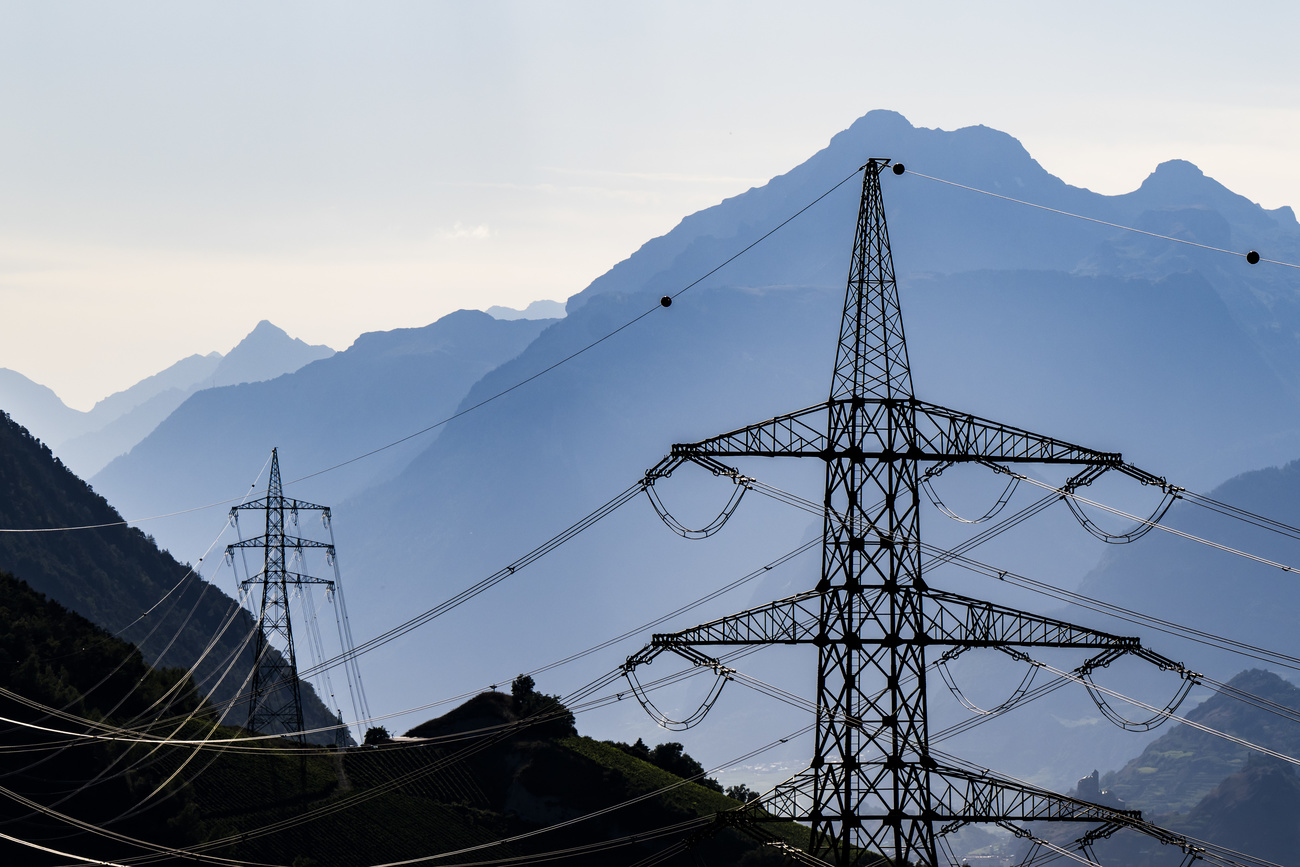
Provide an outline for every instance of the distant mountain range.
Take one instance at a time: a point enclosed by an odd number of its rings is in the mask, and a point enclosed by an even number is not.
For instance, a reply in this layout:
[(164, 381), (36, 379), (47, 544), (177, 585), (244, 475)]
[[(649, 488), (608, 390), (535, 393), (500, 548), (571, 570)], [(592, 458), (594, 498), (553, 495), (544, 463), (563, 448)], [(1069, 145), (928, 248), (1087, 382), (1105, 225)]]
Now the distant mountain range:
[[(1241, 259), (1018, 206), (908, 174), (885, 178), (885, 200), (917, 394), (929, 400), (1127, 457), (1176, 483), (1203, 490), (1247, 469), (1285, 462), (1300, 454), (1300, 410), (1287, 369), (1300, 370), (1295, 347), (1272, 339), (1278, 333), (1300, 333), (1300, 319), (1287, 311), (1283, 278)], [(346, 500), (335, 512), (352, 579), (369, 597), (359, 621), (373, 634), (433, 606), (527, 552), (634, 481), (676, 442), (689, 442), (826, 399), (858, 196), (850, 182), (769, 240), (629, 329), (507, 396), (455, 421), (398, 476)], [(1068, 186), (1044, 171), (1013, 138), (983, 127), (947, 132), (914, 128), (896, 114), (876, 111), (787, 175), (686, 219), (668, 235), (651, 241), (569, 301), (568, 316), (475, 385), (461, 405), (470, 407), (566, 357), (689, 285), (852, 172), (869, 155), (891, 155), (920, 172), (1112, 222), (1169, 229), (1188, 240), (1236, 249), (1267, 248), (1288, 261), (1300, 241), (1300, 227), (1289, 210), (1263, 211), (1180, 161), (1161, 165), (1137, 192), (1111, 198)], [(668, 611), (791, 550), (820, 529), (818, 521), (750, 497), (727, 527), (710, 541), (686, 543), (659, 527), (652, 511), (638, 502), (489, 593), (373, 655), (375, 689), (400, 705), (411, 684), (386, 677), (408, 656), (459, 660), (421, 687), (436, 694), (492, 683), (536, 660), (558, 659), (643, 622), (651, 611)], [(1106, 551), (1061, 511), (979, 549), (982, 559), (1072, 588)], [(817, 565), (797, 564), (654, 631), (683, 627), (814, 585)], [(656, 489), (705, 524), (726, 497), (727, 482), (707, 487), (686, 469)], [(822, 467), (750, 459), (740, 470), (820, 501)], [(948, 500), (978, 515), (1003, 487), (973, 471), (950, 473), (935, 482)], [(713, 712), (725, 720), (762, 721), (774, 737), (798, 715), (765, 714), (730, 692)], [(692, 750), (721, 760), (742, 723), (700, 726)], [(811, 668), (794, 670), (775, 648), (755, 665), (808, 693)], [(1002, 586), (947, 570), (934, 581), (961, 592), (1009, 599)], [(635, 647), (625, 646), (565, 671), (575, 687), (611, 667)], [(969, 531), (928, 511), (924, 525), (937, 545), (956, 541)], [(630, 711), (611, 726), (650, 737), (652, 723)], [(1272, 298), (1273, 321), (1243, 297)], [(1038, 770), (1052, 759), (1021, 754), (1014, 757)], [(1249, 635), (1248, 622), (1221, 629)]]
[(0, 368), (0, 405), (35, 435), (57, 450), (62, 460), (87, 479), (111, 459), (130, 450), (192, 394), (202, 389), (272, 379), (334, 353), (329, 347), (309, 345), (264, 320), (226, 355), (216, 352), (190, 356), (126, 389), (100, 400), (91, 410), (84, 412), (67, 407), (52, 390), (31, 381), (15, 371)]
[[(208, 504), (243, 495), (274, 448), (278, 446), (286, 481), (342, 463), (439, 422), (454, 413), (473, 383), (518, 353), (551, 324), (551, 320), (497, 320), (479, 311), (458, 311), (426, 327), (362, 334), (348, 349), (272, 380), (205, 389), (192, 395), (129, 453), (119, 456), (92, 478), (93, 485), (128, 515), (141, 516), (181, 511), (192, 505), (196, 494)], [(297, 498), (328, 505), (396, 473), (442, 431), (438, 428), (293, 489)], [(164, 532), (167, 546), (177, 552), (203, 551), (220, 526), (209, 512), (169, 521)]]
[[(1259, 250), (1267, 259), (1300, 262), (1300, 228), (1291, 209), (1263, 210), (1179, 159), (1160, 164), (1136, 191), (1108, 197), (1070, 186), (1043, 169), (1010, 135), (981, 126), (949, 131), (918, 128), (896, 113), (876, 110), (785, 175), (682, 220), (569, 299), (564, 319), (507, 321), (464, 310), (423, 328), (364, 335), (351, 348), (274, 380), (198, 390), (134, 446), (91, 477), (95, 488), (129, 516), (161, 515), (242, 495), (275, 445), (296, 496), (332, 507), (357, 638), (373, 636), (447, 599), (536, 547), (637, 480), (675, 442), (690, 442), (826, 399), (858, 202), (858, 181), (852, 178), (769, 239), (702, 281), (712, 270), (853, 173), (870, 156), (892, 156), (910, 169), (884, 178), (885, 205), (918, 397), (1109, 452), (1196, 491), (1300, 457), (1300, 306), (1289, 270), (1214, 251)], [(391, 711), (489, 686), (618, 635), (779, 557), (820, 532), (820, 520), (750, 494), (729, 525), (711, 541), (685, 543), (639, 501), (451, 613), (361, 659), (372, 706)], [(1209, 610), (1181, 581), (1184, 573), (1217, 560), (1156, 533), (1125, 549), (1111, 549), (1083, 534), (1061, 508), (977, 550), (980, 559), (1073, 589), (1079, 585), (1156, 613), (1183, 611), (1227, 635), (1251, 635), (1256, 624), (1242, 608), (1269, 591), (1245, 578), (1229, 604)], [(807, 718), (732, 688), (688, 744), (707, 764), (734, 756), (738, 733), (762, 743), (801, 727)], [(678, 628), (814, 586), (816, 556), (764, 573), (743, 588), (654, 630)], [(688, 522), (706, 523), (729, 494), (729, 482), (684, 468), (656, 488)], [(149, 524), (162, 546), (192, 558), (221, 530), (224, 506)], [(820, 502), (823, 468), (805, 461), (745, 461), (742, 471)], [(978, 515), (1003, 485), (961, 467), (935, 480), (948, 505)], [(812, 675), (808, 660), (776, 647), (746, 667), (807, 696)], [(969, 575), (935, 570), (934, 585), (1045, 610), (1057, 605)], [(646, 636), (639, 636), (553, 673), (565, 692), (618, 665)], [(656, 737), (655, 726), (629, 700), (592, 726), (622, 741)], [(1001, 756), (1037, 774), (1056, 760), (1051, 736), (1011, 738)], [(766, 787), (796, 769), (809, 750), (796, 739), (765, 768), (737, 769), (733, 780)], [(1279, 490), (1264, 474), (1222, 488), (1270, 513)], [(954, 544), (970, 531), (927, 508), (923, 526), (934, 544)], [(1080, 220), (961, 189), (926, 175), (1091, 218)], [(1093, 491), (1141, 506), (1149, 493), (1101, 483)], [(1061, 716), (1060, 727), (1094, 728), (1096, 710)], [(673, 702), (686, 712), (699, 694), (687, 686)], [(1056, 779), (1074, 780), (1089, 768), (1052, 768)], [(1192, 247), (1106, 223), (1194, 242)], [(1233, 545), (1237, 529), (1208, 528)], [(649, 315), (607, 340), (591, 345), (644, 313)], [(1018, 719), (1043, 734), (1058, 729)]]

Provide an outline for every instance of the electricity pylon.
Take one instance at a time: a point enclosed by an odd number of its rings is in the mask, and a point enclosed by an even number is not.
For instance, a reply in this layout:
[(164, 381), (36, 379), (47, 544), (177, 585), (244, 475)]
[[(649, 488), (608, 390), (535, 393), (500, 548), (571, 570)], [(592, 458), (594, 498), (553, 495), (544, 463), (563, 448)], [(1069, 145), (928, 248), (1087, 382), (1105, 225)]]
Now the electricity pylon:
[(1102, 826), (1076, 841), (1083, 848), (1120, 827), (1132, 827), (1168, 842), (1187, 842), (1142, 821), (1139, 813), (1102, 806), (940, 763), (931, 750), (927, 710), (927, 656), (931, 649), (1056, 647), (1097, 651), (1078, 671), (1086, 673), (1128, 653), (1192, 679), (1194, 673), (1141, 647), (1140, 642), (928, 587), (923, 576), (919, 514), (920, 466), (962, 463), (1078, 465), (1084, 468), (1061, 488), (1068, 493), (1110, 468), (1171, 492), (1164, 480), (1124, 463), (1120, 454), (1100, 452), (924, 402), (913, 391), (879, 179), (891, 160), (874, 158), (867, 163), (829, 401), (694, 443), (673, 445), (669, 456), (646, 475), (650, 482), (689, 460), (718, 471), (720, 457), (797, 457), (823, 460), (826, 466), (821, 578), (813, 590), (676, 633), (659, 635), (624, 664), (627, 672), (667, 650), (725, 672), (701, 647), (783, 643), (814, 645), (818, 654), (815, 741), (810, 767), (753, 803), (718, 819), (771, 841), (761, 822), (792, 819), (812, 826), (810, 862), (840, 865), (870, 864), (884, 857), (895, 864), (938, 865), (937, 836), (970, 822), (1086, 821)]
[[(301, 511), (319, 511), (327, 520), (331, 509), (283, 496), (277, 450), (273, 448), (267, 494), (262, 498), (230, 509), (231, 520), (236, 520), (240, 511), (261, 511), (265, 513), (265, 531), (263, 535), (229, 545), (226, 550), (229, 557), (235, 549), (263, 549), (263, 568), (258, 574), (240, 583), (244, 590), (255, 584), (261, 587), (260, 607), (254, 653), (254, 668), (251, 682), (247, 730), (257, 733), (292, 733), (301, 743), (305, 740), (300, 686), (298, 678), (290, 612), (289, 585), (312, 584), (334, 585), (333, 581), (289, 571), (286, 564), (286, 550), (300, 552), (307, 548), (323, 548), (331, 558), (335, 552), (332, 544), (285, 535), (285, 511), (289, 511), (294, 520)], [(282, 647), (276, 648), (270, 639), (278, 636)]]

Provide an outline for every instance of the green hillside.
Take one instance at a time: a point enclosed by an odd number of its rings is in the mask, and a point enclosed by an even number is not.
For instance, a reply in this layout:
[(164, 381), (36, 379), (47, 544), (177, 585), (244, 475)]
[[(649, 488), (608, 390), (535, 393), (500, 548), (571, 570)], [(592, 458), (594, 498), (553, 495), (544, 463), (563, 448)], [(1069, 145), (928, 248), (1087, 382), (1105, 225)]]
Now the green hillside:
[[(1293, 764), (1268, 756), (1182, 722), (1148, 745), (1140, 756), (1100, 779), (1111, 804), (1142, 810), (1144, 818), (1178, 834), (1289, 867), (1300, 865), (1300, 776)], [(1231, 679), (1229, 685), (1266, 701), (1262, 708), (1219, 692), (1185, 715), (1188, 720), (1288, 756), (1300, 756), (1300, 731), (1287, 713), (1265, 703), (1300, 710), (1300, 689), (1269, 672), (1250, 669)], [(1094, 846), (1098, 863), (1122, 867), (1180, 867), (1186, 856), (1177, 846), (1164, 846), (1131, 831), (1122, 831)], [(1052, 839), (1065, 846), (1080, 833), (1057, 829)]]
[[(563, 850), (562, 864), (596, 864), (633, 862), (688, 834), (686, 827), (660, 839), (656, 832), (740, 805), (712, 788), (684, 780), (618, 747), (578, 735), (566, 710), (530, 688), (514, 695), (486, 692), (405, 737), (339, 751), (271, 739), (251, 739), (239, 730), (216, 726), (182, 671), (149, 669), (139, 651), (5, 573), (0, 578), (0, 716), (17, 722), (0, 728), (0, 832), (26, 844), (0, 840), (0, 862), (42, 867), (80, 858), (115, 860), (148, 855), (157, 863), (193, 863), (192, 858), (167, 852), (173, 846), (213, 858), (281, 865), (368, 865), (446, 853), (440, 864), (516, 859), (523, 864)], [(764, 855), (753, 841), (726, 830), (694, 850), (712, 864), (762, 863)], [(807, 845), (807, 829), (786, 823), (773, 828), (795, 845)], [(183, 740), (169, 744), (137, 742), (149, 738)]]
[[(165, 847), (196, 843), (192, 822), (198, 811), (192, 792), (166, 781), (169, 774), (164, 758), (146, 746), (113, 739), (112, 722), (175, 737), (194, 737), (209, 728), (192, 686), (179, 671), (149, 669), (136, 648), (109, 635), (84, 618), (47, 599), (7, 573), (0, 573), (0, 715), (8, 721), (0, 727), (0, 833), (58, 850), (79, 848), (84, 841), (102, 858), (135, 854), (138, 850), (109, 839), (90, 839), (50, 812), (57, 811), (87, 822), (109, 826), (119, 835), (146, 836)], [(36, 865), (52, 862), (33, 849), (0, 839), (0, 863)], [(144, 800), (161, 786), (158, 796)]]
[[(1150, 815), (1188, 812), (1229, 776), (1245, 769), (1251, 755), (1250, 749), (1181, 723), (1147, 746), (1143, 753), (1116, 772), (1103, 775), (1102, 784), (1130, 806)], [(1287, 755), (1300, 756), (1300, 728), (1294, 721), (1221, 694), (1216, 694), (1185, 715), (1189, 720)], [(1300, 710), (1300, 689), (1271, 673), (1257, 669), (1243, 672), (1229, 681), (1229, 685), (1282, 706)]]

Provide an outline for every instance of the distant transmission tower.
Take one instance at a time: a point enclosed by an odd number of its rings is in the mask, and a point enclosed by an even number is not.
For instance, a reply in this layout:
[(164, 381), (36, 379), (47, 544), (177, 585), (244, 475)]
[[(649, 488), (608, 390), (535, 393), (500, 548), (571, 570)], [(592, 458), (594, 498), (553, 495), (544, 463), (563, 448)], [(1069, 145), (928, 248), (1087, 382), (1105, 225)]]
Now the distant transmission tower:
[[(1098, 805), (945, 763), (931, 749), (927, 704), (928, 659), (936, 651), (952, 656), (968, 648), (1030, 648), (1087, 648), (1097, 653), (1075, 672), (1083, 676), (1127, 653), (1178, 672), (1189, 684), (1197, 675), (1141, 647), (1141, 642), (930, 588), (923, 578), (919, 489), (922, 463), (940, 469), (954, 463), (1078, 465), (1084, 468), (1061, 488), (1070, 492), (1111, 468), (1172, 493), (1165, 481), (1124, 463), (1119, 454), (1099, 452), (921, 401), (914, 396), (879, 180), (891, 160), (874, 158), (867, 163), (829, 401), (695, 443), (677, 444), (646, 480), (664, 476), (688, 460), (718, 472), (718, 458), (750, 456), (812, 458), (826, 462), (821, 580), (810, 591), (676, 633), (659, 635), (624, 664), (627, 672), (669, 650), (694, 663), (727, 671), (697, 648), (782, 643), (817, 647), (815, 744), (810, 767), (739, 811), (719, 815), (719, 821), (776, 843), (761, 823), (791, 819), (811, 826), (811, 851), (795, 855), (808, 863), (874, 864), (883, 857), (895, 865), (939, 865), (937, 839), (968, 823), (1066, 821), (1100, 825), (1074, 842), (1088, 854), (1092, 842), (1125, 826), (1184, 847), (1189, 856), (1204, 857), (1203, 850), (1142, 820), (1140, 813)], [(1052, 848), (1021, 827), (1015, 832)]]
[[(334, 544), (285, 535), (285, 512), (289, 512), (295, 520), (298, 513), (305, 511), (320, 512), (327, 520), (331, 509), (283, 496), (277, 450), (273, 449), (266, 497), (231, 508), (231, 519), (237, 519), (239, 511), (260, 511), (265, 513), (265, 531), (263, 535), (229, 545), (226, 550), (229, 557), (235, 549), (262, 549), (264, 566), (258, 574), (241, 582), (241, 589), (260, 584), (261, 593), (247, 729), (256, 733), (291, 733), (301, 742), (305, 742), (302, 706), (290, 612), (289, 587), (318, 583), (334, 588), (333, 581), (288, 571), (286, 564), (286, 550), (300, 552), (308, 548), (322, 548), (333, 558)], [(277, 636), (282, 646), (278, 648), (271, 642)]]

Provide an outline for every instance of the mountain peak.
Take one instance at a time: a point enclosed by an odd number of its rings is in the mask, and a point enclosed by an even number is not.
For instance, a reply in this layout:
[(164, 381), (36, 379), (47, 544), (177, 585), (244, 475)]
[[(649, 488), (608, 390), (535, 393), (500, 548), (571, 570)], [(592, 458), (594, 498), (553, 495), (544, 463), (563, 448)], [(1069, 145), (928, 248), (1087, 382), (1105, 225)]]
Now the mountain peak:
[(243, 338), (237, 346), (252, 342), (275, 340), (303, 343), (303, 341), (292, 338), (283, 330), (268, 320), (264, 319), (257, 323), (250, 333)]
[(1165, 207), (1207, 206), (1222, 210), (1226, 208), (1233, 210), (1259, 211), (1258, 206), (1208, 176), (1195, 164), (1183, 159), (1173, 159), (1161, 162), (1132, 195), (1142, 197), (1152, 197), (1160, 199)]
[(335, 350), (323, 345), (311, 345), (300, 339), (291, 337), (287, 332), (267, 320), (262, 320), (220, 361), (208, 386), (234, 385), (246, 382), (256, 382), (274, 378), (295, 371), (309, 363), (333, 355)]
[(1170, 159), (1159, 164), (1151, 177), (1168, 177), (1196, 179), (1205, 177), (1204, 173), (1192, 162), (1181, 159)]

